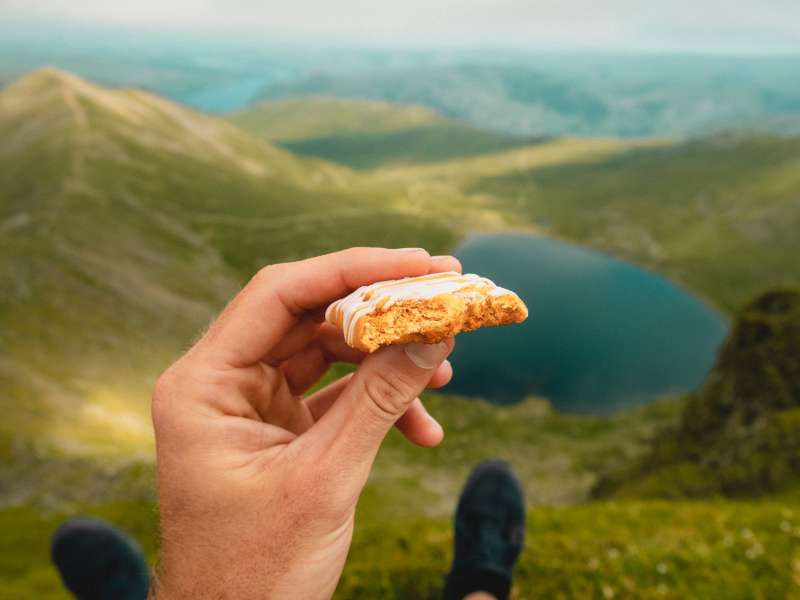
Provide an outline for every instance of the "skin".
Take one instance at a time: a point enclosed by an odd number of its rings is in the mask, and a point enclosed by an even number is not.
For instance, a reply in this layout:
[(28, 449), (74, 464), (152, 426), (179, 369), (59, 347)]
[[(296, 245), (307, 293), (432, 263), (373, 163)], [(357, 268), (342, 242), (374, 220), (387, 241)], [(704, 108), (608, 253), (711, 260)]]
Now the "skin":
[[(382, 280), (461, 269), (453, 257), (432, 257), (422, 249), (399, 250), (357, 248), (298, 262), (265, 267), (241, 290), (197, 344), (161, 375), (154, 390), (152, 409), (156, 438), (160, 516), (162, 538), (160, 568), (151, 596), (160, 600), (187, 599), (330, 598), (337, 585), (351, 541), (356, 504), (383, 438), (395, 424), (410, 441), (426, 447), (436, 446), (443, 438), (442, 427), (430, 417), (417, 397), (424, 388), (447, 384), (453, 372), (446, 358), (453, 349), (453, 340), (434, 346), (387, 347), (367, 356), (346, 346), (340, 331), (323, 322), (324, 307), (360, 286)], [(303, 396), (336, 360), (360, 363), (356, 372), (309, 396)]]

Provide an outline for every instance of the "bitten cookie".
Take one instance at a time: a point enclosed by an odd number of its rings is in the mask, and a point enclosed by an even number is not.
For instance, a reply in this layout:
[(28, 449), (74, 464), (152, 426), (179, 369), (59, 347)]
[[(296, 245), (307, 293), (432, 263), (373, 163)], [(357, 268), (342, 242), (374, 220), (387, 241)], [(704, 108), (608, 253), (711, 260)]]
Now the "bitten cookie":
[(511, 324), (524, 321), (528, 314), (527, 307), (514, 292), (497, 286), (489, 279), (472, 274), (447, 272), (380, 282), (361, 287), (348, 296), (331, 304), (326, 311), (326, 320), (343, 330), (347, 345), (371, 353), (383, 346), (413, 342), (436, 343), (461, 332), (474, 330), (481, 327)]

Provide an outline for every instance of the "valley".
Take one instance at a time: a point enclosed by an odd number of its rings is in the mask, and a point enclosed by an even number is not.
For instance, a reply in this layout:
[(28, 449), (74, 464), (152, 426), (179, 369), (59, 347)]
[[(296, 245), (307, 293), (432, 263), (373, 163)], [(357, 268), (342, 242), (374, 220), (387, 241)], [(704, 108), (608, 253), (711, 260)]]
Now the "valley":
[[(198, 112), (139, 89), (105, 87), (55, 69), (42, 69), (0, 89), (0, 407), (0, 532), (0, 598), (61, 598), (42, 541), (63, 516), (91, 511), (131, 528), (152, 555), (155, 549), (149, 392), (156, 375), (184, 350), (258, 267), (356, 245), (427, 248), (433, 253), (451, 252), (470, 233), (529, 232), (587, 246), (667, 276), (729, 318), (758, 292), (800, 282), (796, 234), (800, 219), (800, 138), (763, 134), (715, 134), (694, 139), (584, 138), (521, 139), (483, 131), (420, 107), (316, 98), (258, 106), (225, 119)], [(509, 459), (522, 476), (531, 507), (530, 550), (521, 567), (517, 598), (558, 593), (638, 598), (685, 597), (688, 590), (722, 589), (731, 599), (744, 590), (754, 596), (779, 597), (797, 590), (800, 543), (796, 493), (790, 489), (763, 499), (674, 501), (630, 499), (586, 502), (602, 473), (643, 456), (658, 433), (678, 423), (686, 399), (672, 398), (607, 417), (559, 414), (537, 397), (503, 408), (454, 396), (428, 394), (426, 403), (448, 432), (445, 443), (433, 452), (414, 448), (392, 434), (362, 498), (352, 561), (342, 580), (341, 597), (435, 597), (449, 553), (448, 514), (471, 464), (494, 454)], [(388, 567), (380, 574), (370, 557)]]

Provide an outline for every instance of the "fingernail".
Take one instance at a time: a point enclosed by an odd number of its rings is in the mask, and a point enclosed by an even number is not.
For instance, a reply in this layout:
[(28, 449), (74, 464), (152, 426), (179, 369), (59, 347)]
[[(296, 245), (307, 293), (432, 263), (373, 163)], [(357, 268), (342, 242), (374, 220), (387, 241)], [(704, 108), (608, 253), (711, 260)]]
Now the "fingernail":
[(431, 257), (432, 262), (433, 261), (449, 261), (456, 260), (454, 256), (448, 255), (436, 255)]
[(410, 343), (405, 346), (405, 353), (416, 366), (423, 369), (433, 369), (443, 362), (448, 353), (448, 347), (446, 343), (442, 342), (435, 344)]
[(403, 252), (417, 252), (425, 250), (422, 248), (398, 248), (400, 249), (395, 249), (396, 251)]

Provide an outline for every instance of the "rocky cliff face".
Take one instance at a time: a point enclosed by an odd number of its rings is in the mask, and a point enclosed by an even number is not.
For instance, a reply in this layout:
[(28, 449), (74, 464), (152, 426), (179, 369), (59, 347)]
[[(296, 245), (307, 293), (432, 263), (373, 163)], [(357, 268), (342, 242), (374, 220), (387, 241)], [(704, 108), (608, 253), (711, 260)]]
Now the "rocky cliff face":
[(755, 495), (777, 491), (800, 484), (800, 292), (786, 289), (765, 293), (747, 305), (738, 315), (730, 337), (721, 350), (717, 364), (702, 389), (689, 398), (679, 426), (658, 436), (651, 452), (639, 463), (602, 479), (594, 490), (597, 496), (619, 495), (656, 496)]

